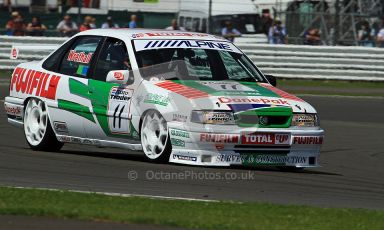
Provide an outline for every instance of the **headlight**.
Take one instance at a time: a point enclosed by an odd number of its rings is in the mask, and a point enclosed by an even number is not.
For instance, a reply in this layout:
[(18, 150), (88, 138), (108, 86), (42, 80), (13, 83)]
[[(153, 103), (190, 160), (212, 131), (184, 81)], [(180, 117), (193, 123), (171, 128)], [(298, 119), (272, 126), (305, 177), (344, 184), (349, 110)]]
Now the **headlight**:
[(232, 112), (218, 111), (207, 111), (201, 110), (203, 111), (192, 111), (191, 118), (191, 122), (197, 123), (208, 124), (227, 124), (225, 125), (231, 124), (235, 124), (234, 116)]
[(292, 118), (291, 126), (308, 127), (310, 127), (319, 126), (320, 124), (318, 117), (316, 114), (294, 114)]

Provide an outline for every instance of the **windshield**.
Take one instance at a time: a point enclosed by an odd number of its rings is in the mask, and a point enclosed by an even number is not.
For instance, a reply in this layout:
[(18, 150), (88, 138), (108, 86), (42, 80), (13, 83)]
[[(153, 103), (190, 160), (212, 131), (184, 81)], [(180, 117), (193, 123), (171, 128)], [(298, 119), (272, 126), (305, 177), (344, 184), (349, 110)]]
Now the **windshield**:
[[(139, 40), (140, 44), (135, 43), (136, 53), (136, 58), (143, 77), (148, 80), (151, 79), (166, 80), (175, 79), (208, 81), (231, 80), (236, 81), (259, 82), (265, 82), (260, 72), (254, 66), (233, 44), (224, 42), (220, 43), (214, 43), (205, 47), (194, 47), (193, 42), (180, 44), (181, 40), (167, 40), (161, 42), (165, 44), (169, 41), (176, 42), (175, 46), (180, 48), (167, 47), (163, 48), (157, 48), (158, 45), (152, 45), (157, 41), (145, 41)], [(196, 44), (204, 44), (202, 42)]]

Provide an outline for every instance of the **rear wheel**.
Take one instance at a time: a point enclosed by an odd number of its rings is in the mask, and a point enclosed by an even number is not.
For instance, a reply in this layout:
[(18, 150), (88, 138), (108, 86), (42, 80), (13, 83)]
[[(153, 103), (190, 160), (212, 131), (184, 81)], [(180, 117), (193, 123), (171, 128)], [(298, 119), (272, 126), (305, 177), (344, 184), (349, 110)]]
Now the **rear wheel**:
[(64, 143), (58, 141), (53, 131), (49, 121), (48, 114), (46, 106), (44, 102), (38, 99), (32, 98), (28, 102), (25, 108), (24, 117), (24, 131), (27, 142), (32, 150), (49, 151), (56, 151), (60, 150)]
[(152, 110), (146, 113), (142, 122), (141, 129), (141, 142), (143, 150), (146, 156), (150, 161), (161, 162), (169, 162), (169, 157), (171, 153), (171, 144), (169, 138), (167, 123), (160, 113)]

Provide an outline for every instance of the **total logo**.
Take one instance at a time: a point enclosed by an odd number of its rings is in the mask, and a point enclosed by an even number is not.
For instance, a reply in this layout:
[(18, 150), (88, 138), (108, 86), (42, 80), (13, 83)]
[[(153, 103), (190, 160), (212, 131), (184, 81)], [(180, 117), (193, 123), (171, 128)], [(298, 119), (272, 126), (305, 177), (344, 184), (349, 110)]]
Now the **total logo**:
[(55, 100), (56, 96), (57, 87), (61, 77), (55, 75), (51, 75), (43, 72), (21, 68), (17, 67), (13, 73), (10, 85), (10, 90), (19, 93), (23, 93), (36, 96), (43, 97), (49, 99)]
[(290, 134), (285, 134), (265, 133), (243, 133), (241, 140), (242, 145), (243, 144), (250, 145), (289, 145), (290, 143)]

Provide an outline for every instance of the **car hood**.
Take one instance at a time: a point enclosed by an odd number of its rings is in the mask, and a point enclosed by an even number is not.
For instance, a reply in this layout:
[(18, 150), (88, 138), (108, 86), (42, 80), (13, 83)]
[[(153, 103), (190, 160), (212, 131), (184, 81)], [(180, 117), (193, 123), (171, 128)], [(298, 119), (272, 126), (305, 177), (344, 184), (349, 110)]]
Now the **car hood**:
[(181, 80), (168, 80), (156, 83), (155, 85), (167, 90), (172, 94), (177, 94), (193, 102), (193, 109), (204, 109), (227, 110), (231, 110), (235, 112), (240, 112), (252, 109), (265, 108), (274, 108), (278, 109), (284, 107), (288, 107), (292, 109), (292, 112), (299, 113), (316, 113), (315, 109), (310, 105), (300, 98), (297, 97), (266, 83), (231, 81), (203, 81)]

